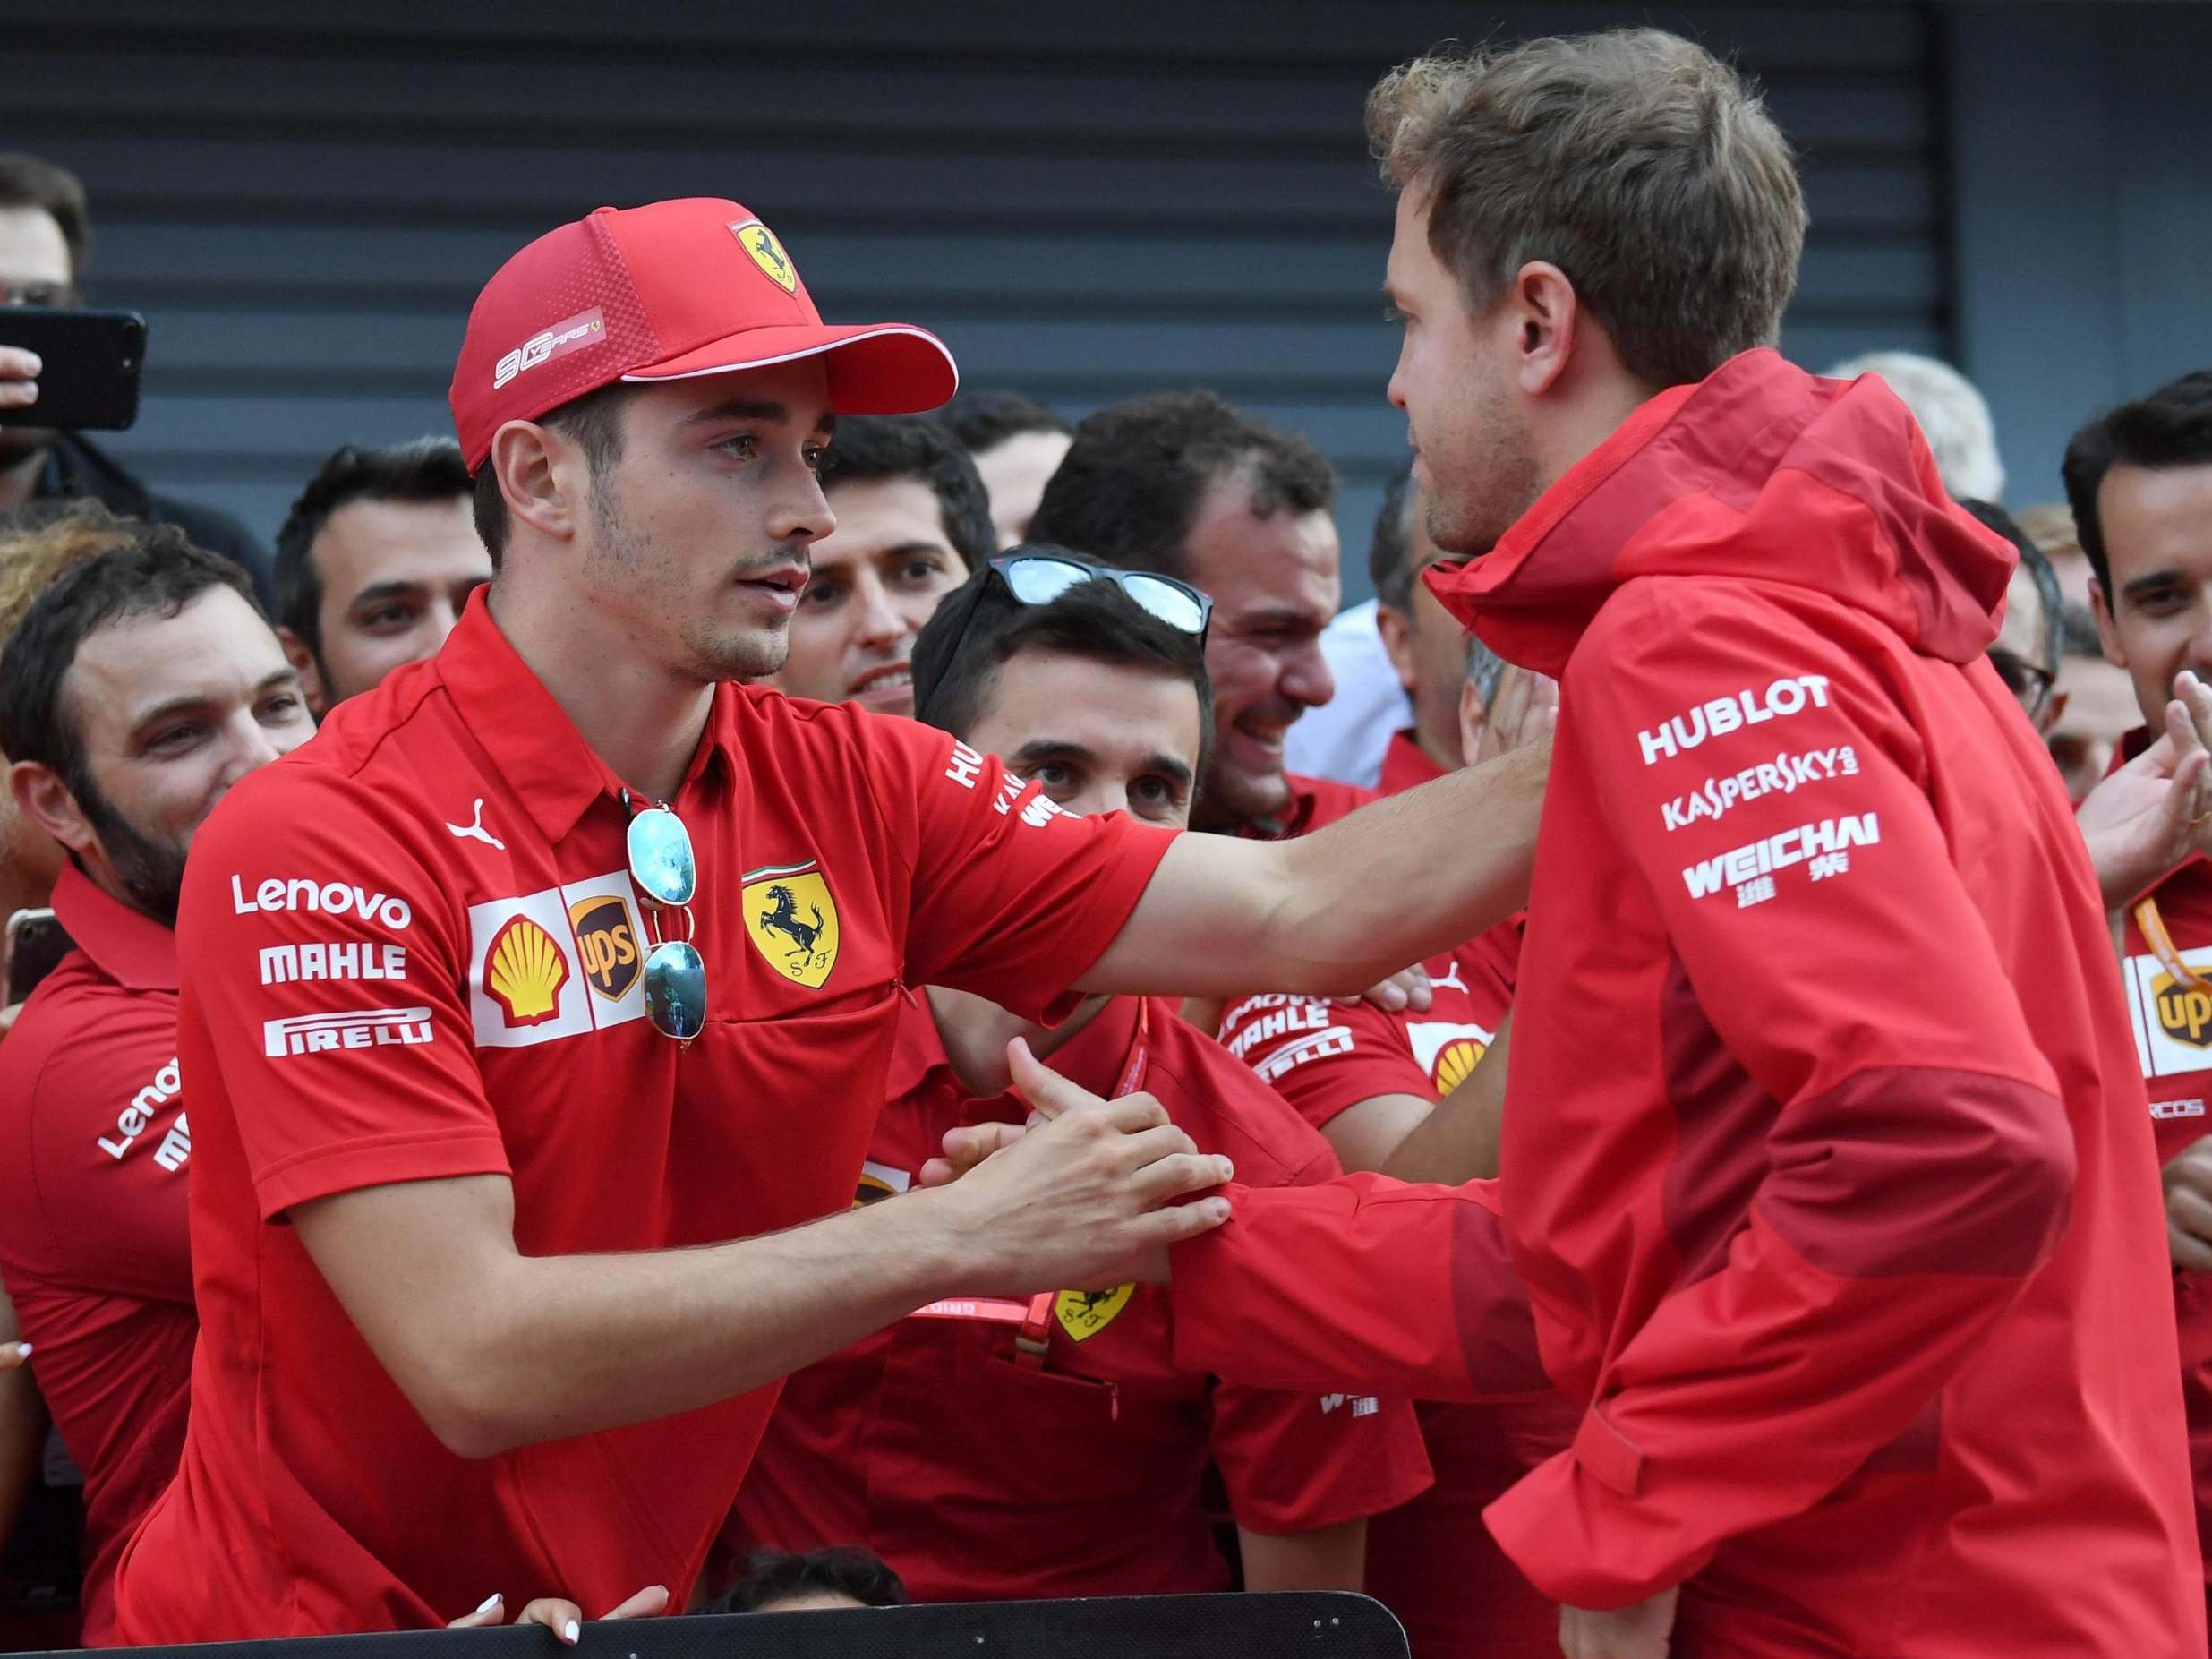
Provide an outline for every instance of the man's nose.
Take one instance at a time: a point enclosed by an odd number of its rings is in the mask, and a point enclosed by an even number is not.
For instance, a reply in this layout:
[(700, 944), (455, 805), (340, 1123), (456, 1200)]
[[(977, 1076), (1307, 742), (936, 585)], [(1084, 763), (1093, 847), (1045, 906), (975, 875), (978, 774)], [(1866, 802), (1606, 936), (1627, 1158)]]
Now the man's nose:
[(1318, 707), (1329, 702), (1335, 694), (1334, 678), (1317, 637), (1302, 644), (1289, 653), (1277, 682), (1285, 698), (1308, 707)]

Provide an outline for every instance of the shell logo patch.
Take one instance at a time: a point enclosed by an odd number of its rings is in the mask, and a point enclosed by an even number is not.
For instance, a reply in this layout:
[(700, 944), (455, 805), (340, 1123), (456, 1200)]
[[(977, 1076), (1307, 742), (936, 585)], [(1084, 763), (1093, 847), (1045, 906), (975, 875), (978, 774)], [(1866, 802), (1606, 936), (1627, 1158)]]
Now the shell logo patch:
[(542, 927), (525, 915), (517, 915), (493, 937), (485, 959), (484, 985), (487, 993), (498, 1003), (509, 1027), (534, 1026), (556, 1017), (559, 1010), (559, 993), (570, 975), (566, 953)]
[(1487, 1052), (1486, 1045), (1462, 1037), (1448, 1043), (1439, 1055), (1432, 1069), (1431, 1083), (1439, 1094), (1448, 1096), (1473, 1073)]
[(599, 997), (619, 1003), (636, 980), (642, 970), (643, 960), (628, 901), (619, 895), (609, 894), (581, 899), (568, 907), (570, 922), (579, 947), (585, 982)]
[(761, 221), (754, 219), (732, 224), (730, 228), (757, 268), (788, 294), (795, 293), (797, 279), (796, 269), (775, 235)]
[(2149, 992), (2160, 1030), (2170, 1039), (2199, 1048), (2212, 1048), (2212, 994), (2177, 982), (2170, 974), (2162, 971), (2150, 982)]
[(760, 868), (744, 876), (740, 909), (748, 936), (776, 972), (810, 988), (819, 988), (835, 966), (839, 942), (837, 910), (824, 877), (813, 860), (799, 864)]
[(1054, 1311), (1056, 1321), (1072, 1340), (1080, 1343), (1097, 1334), (1115, 1320), (1129, 1302), (1136, 1287), (1132, 1281), (1105, 1291), (1061, 1291), (1055, 1300)]
[(912, 1177), (908, 1172), (867, 1159), (863, 1165), (851, 1208), (856, 1209), (878, 1202), (909, 1190)]

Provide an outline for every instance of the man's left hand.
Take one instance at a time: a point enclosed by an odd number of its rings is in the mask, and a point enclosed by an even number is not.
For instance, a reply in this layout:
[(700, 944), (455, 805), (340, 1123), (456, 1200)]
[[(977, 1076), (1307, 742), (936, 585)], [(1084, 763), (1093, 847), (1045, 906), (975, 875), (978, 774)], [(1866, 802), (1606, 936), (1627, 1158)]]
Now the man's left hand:
[(1676, 1586), (1645, 1601), (1614, 1612), (1601, 1612), (1564, 1606), (1561, 1611), (1560, 1646), (1567, 1659), (1668, 1659), (1679, 1592)]
[(1371, 987), (1360, 996), (1333, 998), (1336, 1003), (1346, 1005), (1364, 1001), (1385, 1013), (1395, 1013), (1410, 1008), (1414, 1013), (1427, 1012), (1432, 1005), (1431, 980), (1422, 964), (1414, 964)]
[(2106, 909), (2115, 911), (2193, 852), (2212, 852), (2212, 765), (2206, 751), (2212, 747), (2212, 692), (2186, 670), (2176, 677), (2161, 737), (2148, 750), (2100, 782), (2078, 808), (2077, 822), (2088, 848)]

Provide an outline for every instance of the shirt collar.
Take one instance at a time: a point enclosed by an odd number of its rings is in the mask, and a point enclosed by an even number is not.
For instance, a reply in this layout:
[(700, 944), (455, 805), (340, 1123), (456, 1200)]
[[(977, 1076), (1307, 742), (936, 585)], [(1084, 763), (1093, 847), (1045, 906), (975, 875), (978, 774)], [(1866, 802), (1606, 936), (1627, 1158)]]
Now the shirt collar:
[(55, 887), (52, 904), (57, 919), (73, 941), (108, 979), (132, 991), (175, 991), (180, 988), (175, 930), (109, 894), (72, 862), (64, 865)]
[[(475, 591), (437, 659), (440, 675), (467, 726), (549, 843), (565, 839), (591, 805), (602, 796), (619, 800), (624, 785), (577, 731), (568, 714), (522, 658), (488, 612), (488, 585)], [(734, 708), (740, 694), (737, 686), (718, 685), (707, 724), (681, 787), (687, 790), (713, 765), (721, 765), (724, 777), (737, 774)]]

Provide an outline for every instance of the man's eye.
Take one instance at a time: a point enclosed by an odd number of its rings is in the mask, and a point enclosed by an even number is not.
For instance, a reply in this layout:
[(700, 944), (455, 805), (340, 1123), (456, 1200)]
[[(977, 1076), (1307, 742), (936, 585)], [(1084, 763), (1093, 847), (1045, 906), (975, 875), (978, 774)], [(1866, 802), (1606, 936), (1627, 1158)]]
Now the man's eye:
[(736, 458), (748, 460), (756, 458), (759, 440), (756, 435), (749, 433), (738, 433), (717, 440), (713, 447), (727, 452)]
[(203, 728), (193, 723), (166, 728), (149, 740), (145, 746), (148, 752), (177, 753), (191, 748), (201, 737)]
[(809, 445), (803, 448), (802, 454), (805, 463), (810, 470), (819, 475), (826, 464), (828, 454), (827, 446)]
[(361, 627), (374, 630), (396, 629), (405, 626), (414, 620), (414, 612), (409, 608), (397, 604), (376, 608), (359, 618)]
[(924, 555), (914, 558), (903, 568), (902, 576), (905, 580), (918, 584), (923, 584), (944, 573), (945, 567), (942, 560), (933, 555)]
[(1072, 776), (1066, 765), (1057, 763), (1046, 763), (1029, 772), (1029, 778), (1046, 789), (1066, 788), (1072, 782)]
[(304, 708), (303, 700), (298, 694), (286, 692), (274, 697), (262, 705), (260, 717), (265, 721), (284, 721)]
[(2183, 596), (2175, 590), (2163, 590), (2139, 596), (2136, 607), (2140, 611), (2155, 616), (2169, 615), (2181, 608), (2183, 603)]
[(802, 603), (808, 608), (833, 609), (845, 595), (846, 589), (842, 583), (816, 581), (810, 584), (802, 595)]

